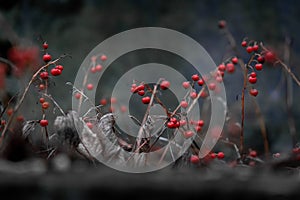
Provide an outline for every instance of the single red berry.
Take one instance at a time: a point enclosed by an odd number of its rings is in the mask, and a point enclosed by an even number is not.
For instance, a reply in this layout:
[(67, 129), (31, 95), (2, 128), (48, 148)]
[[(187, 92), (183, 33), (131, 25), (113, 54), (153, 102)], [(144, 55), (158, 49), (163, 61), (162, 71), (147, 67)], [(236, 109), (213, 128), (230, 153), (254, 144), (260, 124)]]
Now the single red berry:
[(13, 112), (13, 108), (9, 108), (6, 112), (8, 116), (11, 116)]
[(231, 63), (227, 63), (226, 65), (226, 69), (228, 73), (233, 73), (235, 71), (235, 67), (233, 63), (229, 62)]
[(226, 69), (225, 63), (224, 65), (223, 63), (218, 66), (218, 70), (223, 71), (227, 70)]
[(100, 100), (100, 104), (103, 105), (103, 106), (107, 104), (107, 100), (104, 98)]
[(250, 156), (254, 158), (257, 157), (257, 152), (255, 150), (251, 150), (249, 154)]
[(256, 78), (255, 77), (257, 76), (255, 72), (251, 72), (250, 77)]
[(222, 152), (219, 152), (217, 155), (218, 159), (223, 159), (225, 156), (226, 155)]
[(62, 72), (62, 71), (56, 68), (52, 68), (54, 69), (51, 69), (51, 74), (54, 76), (59, 76)]
[(188, 102), (184, 101), (181, 101), (180, 105), (182, 106), (180, 107), (187, 108), (188, 106)]
[(81, 98), (81, 94), (78, 92), (77, 93), (76, 92), (74, 96), (76, 99), (80, 99)]
[(94, 87), (93, 84), (87, 84), (87, 86), (86, 86), (88, 90), (93, 90)]
[(210, 157), (213, 159), (217, 158), (217, 154), (216, 153), (212, 153), (211, 152)]
[(165, 80), (161, 82), (160, 87), (162, 90), (165, 90), (169, 88), (170, 86), (170, 82)]
[(16, 120), (17, 118), (17, 121), (22, 122), (24, 121), (24, 117), (22, 115), (18, 115), (20, 116), (17, 116)]
[(40, 120), (40, 124), (43, 128), (44, 127), (48, 126), (48, 120), (42, 119), (44, 120)]
[(238, 58), (237, 57), (233, 57), (231, 60), (233, 64), (237, 64), (238, 62)]
[(136, 87), (137, 92), (138, 91), (144, 90), (145, 88), (144, 84), (142, 84)]
[(117, 98), (113, 97), (111, 97), (111, 104), (116, 104), (117, 102)]
[(208, 87), (210, 90), (215, 90), (216, 88), (216, 84), (214, 83), (210, 83), (209, 82)]
[(186, 120), (182, 119), (181, 121), (180, 119), (180, 126), (183, 126), (187, 124)]
[(200, 132), (202, 129), (202, 127), (200, 126), (195, 126), (195, 128), (196, 132)]
[(217, 76), (216, 79), (217, 82), (221, 83), (223, 80), (222, 76)]
[(145, 92), (144, 90), (140, 90), (139, 92), (138, 90), (138, 95), (143, 96), (144, 96)]
[(270, 63), (271, 63), (275, 62), (276, 58), (275, 54), (272, 52), (271, 51), (267, 51), (264, 56), (265, 56), (265, 60)]
[(44, 79), (48, 79), (49, 75), (48, 72), (45, 71), (40, 73), (40, 78), (46, 80)]
[(91, 69), (90, 67), (90, 71), (93, 73), (96, 73), (96, 69), (97, 68), (93, 67)]
[(171, 129), (175, 128), (176, 125), (172, 122), (170, 121), (168, 122), (167, 123), (167, 127)]
[(249, 83), (254, 84), (257, 82), (257, 78), (255, 77), (250, 76), (248, 79)]
[(198, 120), (197, 123), (197, 125), (202, 127), (203, 125), (204, 127), (204, 121), (202, 120)]
[(193, 137), (194, 135), (193, 131), (189, 130), (187, 132), (186, 130), (183, 134), (183, 136), (187, 139)]
[(255, 66), (256, 70), (260, 71), (261, 70), (263, 69), (263, 65), (261, 63), (257, 63)]
[(199, 86), (203, 86), (204, 84), (204, 80), (203, 79), (199, 79), (197, 83), (198, 83)]
[(105, 55), (103, 55), (99, 58), (103, 61), (106, 61), (107, 60), (107, 56)]
[(205, 98), (209, 95), (208, 94), (206, 91), (202, 91), (200, 95), (200, 97)]
[(40, 84), (39, 87), (40, 90), (44, 90), (45, 89), (45, 85), (44, 84)]
[(90, 130), (91, 129), (93, 128), (93, 124), (90, 122), (86, 122), (86, 124)]
[(46, 49), (48, 49), (48, 43), (46, 42), (43, 43), (43, 48)]
[(41, 97), (39, 100), (40, 103), (44, 103), (45, 102), (45, 98)]
[(123, 105), (120, 107), (120, 111), (123, 113), (125, 113), (127, 111), (127, 107)]
[(190, 160), (190, 162), (194, 164), (198, 164), (200, 162), (200, 158), (196, 155), (191, 155)]
[(49, 102), (45, 102), (43, 103), (42, 104), (42, 108), (44, 109), (48, 109), (50, 105)]
[(197, 93), (195, 92), (191, 92), (190, 95), (191, 98), (194, 99), (197, 97)]
[(252, 49), (253, 47), (253, 51), (258, 51), (259, 47), (258, 45), (253, 45)]
[(151, 98), (147, 96), (148, 97), (144, 97), (143, 96), (142, 101), (144, 104), (149, 104), (151, 99)]
[(52, 58), (50, 54), (46, 53), (47, 54), (43, 55), (43, 59), (46, 63), (47, 62), (51, 61)]
[(253, 51), (253, 47), (252, 46), (248, 46), (246, 49), (246, 50), (248, 53), (252, 53)]
[(64, 67), (61, 65), (56, 65), (55, 68), (60, 70), (63, 71)]
[(241, 45), (242, 47), (246, 47), (247, 45), (247, 41), (243, 40), (245, 41), (242, 41)]
[(258, 62), (263, 64), (265, 60), (264, 56), (258, 56), (257, 60)]
[(95, 66), (95, 70), (99, 72), (101, 71), (103, 67), (101, 67), (103, 66), (99, 64)]
[(226, 26), (226, 21), (224, 20), (220, 20), (218, 23), (218, 27), (221, 29), (225, 28)]
[(249, 91), (250, 95), (254, 96), (257, 96), (258, 94), (258, 90), (253, 88)]
[(190, 87), (190, 83), (187, 81), (185, 82), (184, 83), (183, 81), (182, 86), (186, 89)]
[(198, 81), (199, 79), (199, 75), (197, 74), (193, 74), (195, 75), (191, 75), (193, 76), (191, 77), (193, 81)]

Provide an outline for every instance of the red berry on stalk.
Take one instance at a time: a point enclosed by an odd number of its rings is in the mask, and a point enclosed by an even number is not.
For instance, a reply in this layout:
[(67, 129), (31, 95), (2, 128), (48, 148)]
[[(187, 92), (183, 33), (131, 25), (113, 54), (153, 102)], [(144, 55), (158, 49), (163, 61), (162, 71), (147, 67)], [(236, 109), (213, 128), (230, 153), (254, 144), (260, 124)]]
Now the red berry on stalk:
[(200, 158), (196, 155), (191, 155), (190, 160), (190, 162), (194, 164), (198, 164), (200, 162)]
[(208, 87), (210, 90), (215, 90), (216, 88), (216, 84), (214, 83), (210, 83), (209, 82)]
[(87, 84), (87, 86), (86, 86), (88, 90), (93, 90), (94, 87), (93, 84)]
[(273, 52), (269, 51), (267, 52), (266, 52), (264, 56), (265, 56), (265, 60), (270, 63), (271, 63), (275, 62), (276, 58), (275, 54)]
[(253, 51), (253, 47), (252, 46), (248, 46), (246, 49), (246, 50), (248, 53), (252, 53)]
[(48, 43), (46, 42), (43, 43), (43, 48), (46, 49), (48, 49)]
[(204, 80), (203, 79), (199, 79), (197, 83), (198, 83), (199, 86), (203, 86), (204, 84)]
[(238, 58), (237, 57), (233, 57), (231, 60), (233, 64), (237, 64), (238, 62)]
[(43, 103), (42, 104), (42, 108), (44, 109), (48, 109), (50, 105), (49, 102), (45, 102)]
[(202, 120), (198, 120), (197, 123), (197, 125), (202, 127), (203, 125), (204, 127), (204, 121)]
[(257, 59), (258, 62), (263, 64), (265, 60), (264, 56), (259, 56)]
[(117, 99), (115, 97), (111, 97), (111, 104), (116, 104), (117, 103)]
[(226, 68), (225, 64), (221, 64), (218, 66), (218, 70), (223, 71), (227, 70), (226, 69)]
[(103, 66), (99, 64), (95, 66), (95, 70), (99, 72), (101, 71), (103, 67), (101, 67)]
[(229, 62), (231, 63), (227, 63), (226, 65), (226, 69), (228, 73), (233, 73), (235, 71), (235, 67), (233, 63)]
[(142, 102), (145, 104), (149, 104), (151, 99), (151, 98), (147, 96), (147, 97), (142, 98)]
[(170, 86), (170, 82), (165, 80), (160, 83), (160, 88), (163, 90), (165, 90), (169, 88)]
[(257, 78), (255, 77), (250, 76), (248, 79), (249, 83), (254, 84), (257, 82)]
[(107, 104), (107, 100), (104, 98), (100, 100), (100, 104), (103, 105), (103, 106)]
[(45, 85), (44, 84), (40, 84), (39, 87), (40, 90), (44, 90), (45, 89)]
[(202, 127), (200, 126), (195, 126), (195, 128), (196, 132), (200, 132), (202, 129)]
[(52, 68), (54, 69), (51, 69), (51, 74), (54, 76), (59, 76), (62, 72), (62, 71), (56, 68)]
[(258, 90), (253, 88), (249, 91), (250, 95), (257, 97), (256, 96), (258, 95)]
[(48, 120), (42, 119), (44, 120), (40, 120), (40, 124), (43, 128), (44, 127), (48, 126)]
[(47, 62), (51, 61), (52, 58), (50, 54), (47, 53), (43, 55), (43, 59), (46, 63)]
[(242, 41), (241, 45), (242, 47), (246, 47), (247, 45), (247, 41), (243, 40), (245, 41)]
[(190, 138), (194, 136), (194, 133), (190, 130), (186, 131), (183, 133), (183, 135), (186, 139)]
[(249, 154), (250, 156), (254, 158), (257, 157), (257, 152), (255, 150), (251, 150)]
[(186, 89), (190, 87), (190, 83), (187, 81), (185, 82), (184, 83), (183, 81), (182, 86)]
[(226, 155), (222, 152), (219, 152), (217, 155), (218, 159), (223, 159), (225, 156)]
[(197, 74), (193, 74), (195, 75), (191, 75), (193, 76), (191, 77), (193, 81), (198, 81), (199, 79), (199, 75)]
[(226, 21), (224, 20), (220, 20), (218, 23), (218, 27), (221, 29), (225, 28), (226, 26)]
[(190, 95), (191, 98), (194, 99), (197, 97), (197, 93), (195, 92), (191, 92)]
[(253, 47), (253, 51), (258, 51), (259, 47), (258, 45), (253, 45), (252, 49)]
[(90, 130), (91, 129), (93, 128), (93, 124), (90, 122), (86, 122), (86, 124)]
[(216, 153), (212, 153), (211, 152), (210, 157), (213, 159), (217, 158), (217, 154)]
[(48, 79), (49, 75), (48, 72), (45, 71), (40, 73), (40, 78), (46, 80), (44, 79)]
[(144, 90), (140, 90), (139, 92), (138, 90), (138, 95), (143, 96), (144, 96), (145, 92)]
[(76, 92), (74, 96), (76, 99), (80, 99), (81, 98), (81, 94), (78, 92), (77, 93)]
[(9, 108), (6, 112), (8, 116), (11, 116), (14, 110), (12, 109), (14, 108)]
[(257, 76), (255, 72), (251, 72), (250, 77), (256, 77)]
[(187, 108), (188, 107), (188, 103), (185, 101), (181, 101), (180, 105), (182, 106), (180, 107)]
[(186, 125), (187, 121), (186, 123), (186, 120), (182, 119), (181, 121), (180, 119), (180, 126), (182, 126)]
[(173, 122), (169, 121), (168, 123), (167, 121), (167, 127), (171, 129), (175, 128), (175, 124)]
[(39, 100), (40, 103), (44, 103), (45, 102), (45, 98), (41, 97)]
[(105, 55), (103, 55), (99, 58), (103, 61), (106, 61), (107, 60), (107, 56)]
[(64, 67), (61, 65), (56, 65), (55, 68), (60, 70), (63, 71)]
[(261, 70), (263, 69), (263, 65), (261, 63), (257, 63), (255, 66), (256, 70), (260, 71)]

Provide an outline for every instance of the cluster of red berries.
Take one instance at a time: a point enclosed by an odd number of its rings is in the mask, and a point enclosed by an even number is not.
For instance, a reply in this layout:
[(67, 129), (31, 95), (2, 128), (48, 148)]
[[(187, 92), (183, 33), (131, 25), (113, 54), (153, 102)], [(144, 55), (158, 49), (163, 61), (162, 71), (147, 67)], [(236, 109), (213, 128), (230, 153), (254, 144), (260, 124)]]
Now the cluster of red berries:
[[(220, 64), (218, 67), (217, 75), (218, 74), (222, 76), (220, 77), (224, 77), (224, 75), (225, 71), (229, 73), (234, 73), (235, 71), (235, 65), (238, 64), (238, 58), (236, 57), (234, 57), (229, 60), (225, 62)], [(219, 80), (216, 81), (220, 82)]]
[(200, 132), (201, 131), (203, 126), (204, 126), (204, 121), (202, 120), (195, 121), (191, 120), (190, 123), (192, 125), (194, 125), (194, 128), (196, 132)]
[(176, 117), (172, 117), (172, 119), (171, 117), (167, 123), (167, 127), (171, 129), (179, 128), (180, 126), (180, 121), (178, 121)]
[[(224, 159), (225, 157), (225, 156), (224, 152), (219, 152), (217, 153), (210, 153), (209, 156), (210, 159), (216, 159), (216, 158), (220, 159)], [(194, 164), (198, 164), (200, 161), (200, 159), (198, 155), (191, 155), (190, 160), (190, 162)]]

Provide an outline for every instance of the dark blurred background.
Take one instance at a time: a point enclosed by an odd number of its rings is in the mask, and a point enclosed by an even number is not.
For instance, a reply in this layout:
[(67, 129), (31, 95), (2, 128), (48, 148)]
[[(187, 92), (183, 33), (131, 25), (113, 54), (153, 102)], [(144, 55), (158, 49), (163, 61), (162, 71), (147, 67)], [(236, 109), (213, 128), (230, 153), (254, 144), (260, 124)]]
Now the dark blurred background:
[[(200, 1), (192, 0), (186, 1), (174, 0), (170, 1), (150, 0), (112, 0), (108, 1), (102, 0), (45, 0), (41, 1), (35, 0), (14, 0), (6, 1), (0, 0), (0, 9), (1, 24), (0, 38), (3, 42), (7, 40), (27, 44), (42, 44), (37, 39), (40, 34), (49, 44), (49, 51), (55, 58), (64, 53), (72, 54), (72, 59), (64, 59), (65, 70), (61, 77), (55, 80), (56, 84), (53, 94), (65, 110), (71, 109), (71, 97), (64, 87), (67, 81), (73, 82), (78, 68), (85, 57), (95, 46), (105, 39), (122, 31), (138, 27), (153, 26), (169, 28), (179, 31), (191, 37), (200, 43), (208, 52), (218, 65), (228, 50), (227, 40), (219, 30), (217, 24), (220, 19), (226, 20), (230, 30), (239, 44), (246, 37), (263, 42), (275, 51), (281, 58), (284, 54), (286, 38), (291, 39), (289, 64), (294, 72), (300, 76), (300, 71), (298, 67), (300, 63), (300, 17), (300, 1), (276, 1), (272, 0), (260, 1), (249, 0), (239, 1), (205, 0)], [(272, 143), (271, 148), (272, 152), (282, 151), (291, 148), (292, 143), (289, 135), (289, 131), (286, 103), (286, 86), (284, 72), (278, 67), (267, 66), (259, 76), (258, 88), (261, 92), (257, 98), (266, 121), (269, 139)], [(239, 108), (240, 102), (237, 98), (241, 91), (242, 77), (239, 70), (225, 81), (228, 102), (233, 114), (233, 118), (240, 119)], [(250, 100), (247, 100), (248, 117), (246, 121), (246, 141), (251, 141), (255, 148), (263, 148), (256, 117)], [(298, 104), (300, 88), (293, 83), (293, 93), (292, 116), (295, 120), (296, 130), (300, 130), (300, 108)], [(247, 59), (247, 54), (239, 47), (244, 59)]]

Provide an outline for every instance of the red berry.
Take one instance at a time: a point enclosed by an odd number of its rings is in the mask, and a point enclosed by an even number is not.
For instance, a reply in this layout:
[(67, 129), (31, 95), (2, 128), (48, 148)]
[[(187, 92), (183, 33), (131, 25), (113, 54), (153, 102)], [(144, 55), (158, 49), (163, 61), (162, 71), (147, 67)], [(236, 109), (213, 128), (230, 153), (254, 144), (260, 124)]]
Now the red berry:
[(253, 51), (253, 47), (252, 46), (248, 46), (246, 49), (246, 50), (248, 53), (252, 53)]
[(207, 92), (206, 91), (202, 91), (200, 95), (200, 97), (204, 98), (208, 96)]
[(165, 90), (169, 88), (170, 86), (170, 82), (165, 80), (161, 82), (160, 87), (162, 90)]
[(255, 84), (257, 82), (257, 78), (255, 77), (250, 76), (248, 79), (248, 80), (251, 84)]
[(213, 160), (214, 159), (217, 157), (217, 154), (215, 153), (211, 153), (210, 156)]
[(214, 83), (210, 83), (209, 82), (208, 87), (210, 90), (215, 90), (216, 88), (216, 84)]
[(136, 90), (140, 91), (145, 89), (145, 86), (142, 84), (138, 86), (137, 85)]
[(226, 69), (226, 68), (225, 64), (221, 64), (218, 66), (218, 70), (223, 71), (227, 70)]
[(241, 45), (242, 47), (246, 47), (247, 45), (247, 41), (243, 40), (245, 41), (242, 41)]
[(86, 124), (90, 130), (91, 129), (93, 128), (93, 124), (90, 122), (86, 122)]
[(257, 63), (255, 66), (256, 70), (260, 71), (261, 70), (263, 69), (263, 65), (261, 63)]
[(196, 155), (191, 155), (190, 160), (190, 162), (194, 164), (198, 164), (200, 161), (199, 157)]
[(117, 103), (117, 99), (115, 97), (111, 97), (111, 104), (116, 104)]
[(42, 119), (44, 120), (40, 120), (40, 124), (42, 127), (46, 127), (48, 124), (48, 120)]
[(87, 84), (87, 86), (86, 86), (88, 90), (93, 90), (94, 87), (93, 84)]
[(40, 78), (43, 79), (48, 79), (49, 75), (48, 72), (45, 71), (40, 73)]
[(17, 118), (17, 121), (22, 122), (24, 121), (24, 117), (22, 115), (18, 115), (20, 116), (17, 116), (16, 120)]
[(181, 101), (180, 105), (182, 106), (180, 107), (187, 108), (188, 107), (188, 103), (185, 101)]
[(203, 125), (204, 127), (204, 121), (202, 120), (198, 120), (197, 123), (197, 125), (202, 127)]
[(50, 54), (46, 53), (47, 54), (43, 55), (43, 59), (46, 63), (47, 62), (51, 61), (52, 58)]
[(188, 130), (189, 131), (185, 131), (183, 134), (183, 135), (186, 139), (190, 138), (194, 136), (194, 133), (192, 131)]
[(103, 66), (99, 64), (95, 66), (95, 70), (99, 72), (101, 71), (103, 67), (101, 67)]
[(107, 104), (107, 100), (104, 98), (100, 100), (100, 104), (103, 105), (103, 106)]
[(93, 67), (91, 69), (90, 67), (90, 71), (93, 73), (96, 73), (96, 69), (97, 68)]
[(218, 159), (223, 159), (225, 156), (226, 155), (222, 152), (219, 152), (217, 155)]
[(195, 92), (191, 92), (190, 95), (191, 98), (194, 99), (197, 97), (197, 93)]
[(167, 127), (171, 129), (175, 128), (176, 125), (172, 122), (170, 120), (167, 124)]
[(217, 82), (221, 83), (223, 80), (222, 76), (217, 76), (216, 79)]
[(235, 71), (235, 67), (233, 63), (229, 62), (231, 63), (227, 63), (226, 65), (226, 69), (228, 73), (233, 73)]
[(63, 71), (64, 67), (61, 65), (56, 65), (55, 68), (60, 70)]
[(180, 120), (180, 126), (182, 126), (186, 125), (187, 121), (186, 123), (186, 120)]
[(54, 69), (51, 69), (51, 73), (53, 76), (57, 76), (61, 74), (62, 72), (62, 71), (56, 68), (52, 68)]
[(203, 79), (199, 79), (198, 81), (198, 85), (201, 86), (205, 85), (204, 84), (204, 80)]
[(125, 113), (127, 111), (127, 107), (123, 105), (120, 107), (121, 112)]
[(6, 112), (8, 116), (11, 116), (13, 112), (13, 109), (11, 108), (9, 108)]
[(258, 45), (255, 45), (251, 48), (253, 48), (253, 51), (258, 51), (259, 47)]
[(253, 88), (249, 91), (250, 95), (255, 96), (259, 95), (258, 94), (258, 90), (257, 89), (253, 89)]
[(265, 60), (266, 59), (262, 56), (259, 56), (257, 59), (258, 62), (263, 64)]
[(257, 76), (255, 72), (251, 72), (250, 77), (256, 77)]
[(224, 20), (220, 20), (218, 23), (218, 27), (221, 29), (225, 28), (226, 26), (226, 21)]
[(44, 109), (48, 109), (50, 105), (49, 102), (45, 102), (43, 103), (42, 104), (42, 108)]
[(250, 156), (255, 158), (256, 156), (257, 158), (257, 152), (255, 150), (251, 150), (249, 154)]
[(142, 101), (144, 104), (149, 104), (151, 99), (151, 98), (147, 96), (148, 97), (144, 97), (143, 96)]
[(177, 123), (177, 118), (173, 117), (169, 120), (172, 121), (170, 122)]
[(200, 132), (202, 129), (202, 127), (200, 126), (195, 126), (195, 128), (196, 132)]
[(193, 74), (195, 75), (191, 75), (193, 76), (191, 77), (193, 81), (198, 81), (199, 79), (199, 75), (197, 74)]
[(81, 98), (81, 94), (78, 92), (77, 93), (76, 92), (74, 96), (76, 99), (80, 99)]
[(45, 98), (41, 97), (39, 100), (40, 103), (44, 103), (45, 102)]
[(40, 84), (39, 87), (40, 90), (44, 90), (45, 89), (45, 85), (44, 84)]
[(275, 62), (276, 58), (275, 54), (273, 52), (269, 51), (267, 52), (266, 52), (265, 56), (265, 60), (268, 62), (272, 63)]
[(237, 57), (233, 57), (231, 60), (233, 64), (237, 64), (238, 62), (238, 58)]
[(190, 87), (190, 83), (187, 81), (185, 82), (184, 83), (183, 81), (182, 86), (186, 89)]
[(107, 56), (105, 55), (103, 55), (99, 58), (103, 61), (106, 61), (107, 60)]
[(43, 43), (43, 48), (46, 49), (48, 49), (48, 43), (46, 42)]
[(140, 90), (139, 92), (138, 90), (138, 95), (143, 96), (144, 96), (145, 92), (144, 90)]

